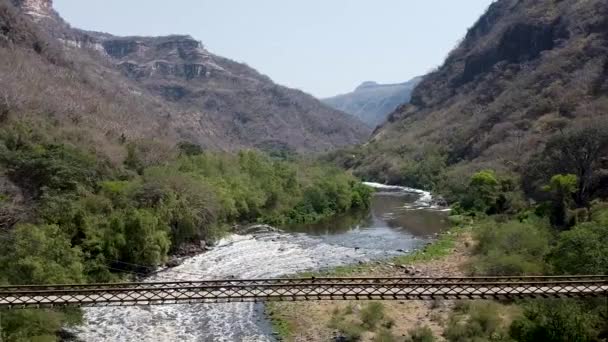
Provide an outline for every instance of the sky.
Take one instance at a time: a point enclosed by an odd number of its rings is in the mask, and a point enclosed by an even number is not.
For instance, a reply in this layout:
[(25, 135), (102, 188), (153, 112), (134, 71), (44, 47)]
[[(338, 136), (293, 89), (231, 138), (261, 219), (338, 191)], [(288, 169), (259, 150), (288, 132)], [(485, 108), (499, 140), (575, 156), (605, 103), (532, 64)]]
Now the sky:
[(248, 64), (280, 84), (300, 89), (319, 97), (326, 97), (349, 92), (364, 81), (375, 81), (379, 83), (393, 83), (402, 82), (426, 73), (440, 65), (448, 54), (464, 36), (467, 30), (494, 0), (209, 0), (54, 0), (54, 8), (74, 27), (122, 35), (135, 35), (152, 36), (174, 34), (189, 34), (201, 41), (210, 52)]

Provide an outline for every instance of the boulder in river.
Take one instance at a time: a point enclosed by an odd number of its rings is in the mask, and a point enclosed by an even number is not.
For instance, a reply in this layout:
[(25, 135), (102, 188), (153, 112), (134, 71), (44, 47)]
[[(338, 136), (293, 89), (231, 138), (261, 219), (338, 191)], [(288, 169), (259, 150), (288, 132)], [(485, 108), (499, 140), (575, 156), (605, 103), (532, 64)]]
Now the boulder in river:
[(449, 205), (446, 199), (441, 196), (437, 195), (439, 196), (434, 196), (431, 202), (431, 205), (441, 207), (448, 207)]
[(171, 258), (166, 264), (166, 266), (170, 268), (175, 267), (176, 267), (182, 264), (183, 260), (182, 258)]
[(279, 232), (280, 230), (272, 226), (264, 224), (255, 224), (257, 225), (252, 225), (245, 227), (240, 227), (238, 234), (251, 234), (264, 233)]

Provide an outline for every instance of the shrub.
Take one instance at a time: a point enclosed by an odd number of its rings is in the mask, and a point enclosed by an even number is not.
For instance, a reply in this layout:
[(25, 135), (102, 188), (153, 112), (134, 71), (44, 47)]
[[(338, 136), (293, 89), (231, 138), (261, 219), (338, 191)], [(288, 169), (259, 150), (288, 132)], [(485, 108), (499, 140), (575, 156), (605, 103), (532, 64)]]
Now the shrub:
[(373, 342), (392, 342), (397, 341), (396, 337), (387, 329), (382, 329), (376, 333), (373, 339)]
[(544, 260), (549, 251), (549, 243), (550, 235), (546, 226), (541, 222), (526, 223), (517, 221), (511, 221), (504, 223), (498, 223), (489, 221), (479, 225), (475, 236), (479, 242), (476, 251), (477, 256), (474, 266), (474, 274), (501, 276), (535, 274), (542, 274), (547, 268)]
[(365, 331), (360, 321), (358, 321), (352, 317), (348, 317), (349, 315), (338, 311), (334, 313), (330, 321), (328, 326), (339, 331), (347, 341), (358, 341), (361, 337), (361, 336)]
[(491, 302), (475, 302), (470, 305), (462, 306), (453, 312), (449, 319), (448, 325), (444, 331), (444, 335), (447, 340), (451, 342), (486, 341), (504, 341), (508, 339), (508, 335), (505, 327), (505, 323), (500, 315), (502, 308), (499, 304)]
[(405, 342), (435, 342), (436, 338), (433, 333), (431, 329), (427, 326), (421, 327), (423, 326), (419, 326), (415, 328), (408, 331), (408, 335), (405, 339)]
[(384, 311), (384, 305), (379, 302), (372, 302), (362, 309), (360, 314), (363, 325), (369, 330), (374, 330), (379, 323), (384, 320), (385, 316)]
[(356, 341), (360, 339), (362, 334), (367, 331), (376, 332), (374, 341), (394, 341), (394, 336), (389, 332), (394, 322), (385, 316), (384, 307), (380, 302), (370, 302), (357, 312), (350, 305), (342, 310), (337, 309), (332, 313), (332, 317), (329, 323), (329, 327), (337, 330), (349, 341)]
[(573, 342), (596, 341), (600, 322), (598, 316), (588, 311), (586, 307), (580, 303), (570, 300), (548, 300), (540, 302), (537, 301), (528, 303), (524, 306), (524, 316), (514, 321), (511, 326), (510, 331), (510, 335), (518, 341), (526, 342), (528, 341), (567, 342)]

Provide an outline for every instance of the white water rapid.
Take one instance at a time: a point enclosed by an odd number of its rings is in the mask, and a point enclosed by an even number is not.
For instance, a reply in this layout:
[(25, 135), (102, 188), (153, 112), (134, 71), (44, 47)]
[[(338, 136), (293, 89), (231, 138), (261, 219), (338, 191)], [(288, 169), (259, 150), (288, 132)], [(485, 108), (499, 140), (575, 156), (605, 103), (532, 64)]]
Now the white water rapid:
[[(382, 197), (376, 194), (369, 219), (338, 233), (296, 233), (271, 232), (243, 235), (232, 235), (222, 239), (213, 250), (188, 259), (180, 266), (169, 269), (150, 277), (146, 281), (167, 281), (239, 278), (267, 278), (373, 260), (386, 259), (420, 247), (428, 241), (427, 237), (411, 232), (403, 225), (391, 223), (393, 218), (400, 215), (414, 215), (403, 210), (405, 204), (419, 207), (430, 206), (430, 193), (413, 189), (368, 183), (373, 187), (391, 192), (387, 202), (381, 202)], [(89, 342), (110, 341), (272, 341), (273, 337), (269, 323), (265, 317), (263, 304), (241, 303), (173, 305), (141, 307), (101, 307), (84, 309), (86, 323), (72, 330), (81, 340)], [(401, 193), (409, 199), (394, 198), (395, 193)]]

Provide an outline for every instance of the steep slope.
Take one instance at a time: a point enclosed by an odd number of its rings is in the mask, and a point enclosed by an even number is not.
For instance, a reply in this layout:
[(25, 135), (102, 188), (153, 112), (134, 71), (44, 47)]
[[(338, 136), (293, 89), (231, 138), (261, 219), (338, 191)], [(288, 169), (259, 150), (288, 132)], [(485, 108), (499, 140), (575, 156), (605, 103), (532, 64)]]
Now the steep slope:
[[(210, 53), (201, 44), (190, 36), (146, 37), (118, 37), (108, 34), (73, 29), (53, 10), (51, 0), (13, 0), (22, 13), (27, 14), (48, 36), (49, 41), (63, 47), (71, 68), (75, 72), (97, 78), (94, 83), (106, 93), (114, 94), (116, 88), (127, 88), (129, 93), (121, 97), (132, 99), (144, 107), (155, 107), (145, 114), (133, 113), (128, 116), (144, 121), (141, 126), (155, 126), (165, 131), (161, 134), (173, 142), (185, 140), (207, 147), (227, 150), (248, 147), (275, 148), (304, 151), (320, 151), (360, 142), (368, 136), (369, 130), (363, 124), (344, 113), (330, 108), (303, 92), (280, 86), (247, 66)], [(123, 125), (119, 117), (113, 125), (117, 135), (158, 137), (135, 124)], [(107, 115), (95, 115), (96, 120), (106, 120)], [(81, 97), (71, 97), (77, 103)], [(91, 114), (82, 112), (83, 117)]]
[[(0, 89), (0, 111), (3, 120), (35, 120), (53, 123), (66, 129), (75, 128), (92, 128), (87, 134), (90, 139), (99, 140), (99, 147), (104, 147), (102, 141), (117, 139), (122, 135), (132, 138), (150, 137), (170, 142), (178, 141), (176, 132), (169, 129), (171, 123), (167, 116), (172, 110), (151, 95), (134, 92), (134, 84), (124, 77), (108, 63), (98, 63), (97, 54), (93, 49), (69, 49), (65, 47), (66, 40), (53, 38), (64, 24), (50, 9), (50, 1), (38, 1), (30, 0), (16, 1), (0, 0), (0, 78), (2, 82)], [(47, 20), (54, 25), (41, 25)], [(52, 26), (56, 31), (46, 29)]]
[[(469, 31), (463, 41), (447, 58), (444, 64), (436, 71), (426, 76), (412, 95), (411, 104), (400, 107), (390, 115), (387, 124), (377, 130), (369, 146), (370, 153), (359, 162), (361, 172), (373, 175), (396, 174), (407, 163), (424, 158), (431, 151), (446, 154), (448, 165), (472, 165), (519, 170), (533, 153), (540, 151), (546, 140), (564, 128), (608, 122), (608, 7), (605, 0), (500, 0), (491, 5), (489, 9)], [(384, 159), (380, 161), (379, 154), (384, 154)]]
[(309, 150), (321, 150), (356, 143), (366, 136), (366, 129), (357, 121), (340, 112), (325, 106), (312, 97), (300, 91), (276, 85), (267, 77), (244, 65), (212, 54), (205, 50), (201, 43), (188, 36), (148, 37), (118, 37), (96, 34), (91, 35), (100, 41), (107, 54), (126, 77), (138, 83), (141, 87), (170, 104), (181, 112), (182, 118), (175, 123), (180, 135), (194, 141), (198, 140), (207, 145), (215, 145), (219, 147), (285, 145), (290, 148)]
[(334, 108), (353, 115), (358, 118), (371, 127), (375, 127), (383, 123), (391, 112), (392, 112), (398, 107), (409, 102), (414, 89), (422, 79), (422, 77), (417, 77), (409, 81), (403, 83), (393, 84), (379, 84), (375, 82), (365, 82), (358, 87), (351, 93), (344, 94), (329, 98), (323, 99), (323, 102)]

